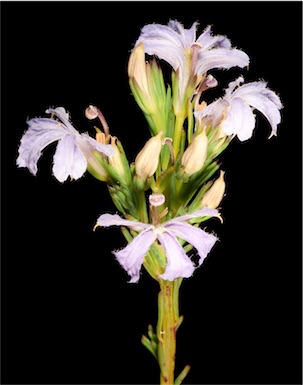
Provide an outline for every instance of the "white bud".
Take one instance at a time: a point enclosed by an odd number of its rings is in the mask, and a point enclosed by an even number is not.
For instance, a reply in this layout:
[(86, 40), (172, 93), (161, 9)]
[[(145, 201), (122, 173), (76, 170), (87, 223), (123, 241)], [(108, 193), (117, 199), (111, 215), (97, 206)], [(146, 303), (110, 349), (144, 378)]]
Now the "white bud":
[(211, 187), (204, 195), (201, 202), (201, 207), (217, 208), (221, 202), (223, 198), (225, 192), (226, 184), (224, 180), (224, 176), (225, 172), (221, 170), (219, 178), (215, 181)]
[(208, 139), (204, 130), (200, 134), (195, 137), (193, 141), (188, 147), (184, 153), (182, 157), (182, 161), (181, 161), (183, 168), (184, 172), (189, 176), (200, 170), (203, 166), (207, 157)]
[(142, 149), (138, 154), (135, 160), (135, 167), (136, 173), (139, 178), (144, 181), (146, 180), (154, 174), (158, 166), (160, 154), (162, 146), (162, 139), (163, 131), (160, 131), (157, 135), (148, 140)]
[(117, 138), (115, 137), (111, 137), (111, 146), (112, 146), (114, 151), (114, 155), (113, 155), (108, 158), (109, 162), (110, 165), (115, 168), (115, 169), (119, 175), (119, 176), (123, 178), (125, 171), (124, 169), (120, 151), (116, 143)]
[(128, 67), (128, 72), (129, 78), (133, 78), (146, 95), (149, 95), (149, 90), (147, 76), (146, 67), (145, 54), (142, 43), (141, 43), (135, 47), (132, 52), (129, 58)]

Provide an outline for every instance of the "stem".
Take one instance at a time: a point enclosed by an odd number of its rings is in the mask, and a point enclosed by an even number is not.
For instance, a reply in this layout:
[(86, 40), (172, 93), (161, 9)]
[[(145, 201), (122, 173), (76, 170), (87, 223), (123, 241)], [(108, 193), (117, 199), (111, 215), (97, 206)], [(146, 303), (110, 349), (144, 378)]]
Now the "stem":
[(137, 204), (139, 216), (139, 221), (146, 223), (148, 223), (148, 218), (146, 202), (144, 191), (142, 191), (137, 193), (138, 200)]
[(160, 385), (173, 385), (174, 383), (175, 357), (176, 351), (176, 331), (181, 321), (179, 317), (179, 307), (178, 302), (180, 281), (176, 280), (172, 282), (160, 280), (160, 290), (158, 299), (159, 315), (157, 328), (158, 346), (158, 357), (160, 368)]
[(174, 131), (173, 144), (175, 158), (177, 158), (178, 153), (180, 149), (180, 145), (181, 141), (182, 131), (185, 118), (184, 114), (178, 114), (176, 117), (175, 127)]

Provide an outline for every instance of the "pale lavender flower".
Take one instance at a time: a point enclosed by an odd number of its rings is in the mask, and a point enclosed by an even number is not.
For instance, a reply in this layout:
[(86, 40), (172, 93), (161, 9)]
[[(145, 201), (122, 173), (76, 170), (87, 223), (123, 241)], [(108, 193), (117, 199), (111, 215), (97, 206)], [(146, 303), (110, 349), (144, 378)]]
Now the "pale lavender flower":
[(42, 153), (43, 149), (53, 142), (59, 141), (53, 158), (53, 174), (60, 182), (64, 182), (69, 176), (75, 180), (81, 177), (87, 169), (87, 163), (86, 156), (90, 155), (93, 150), (98, 151), (108, 156), (114, 155), (113, 148), (109, 145), (103, 145), (85, 133), (80, 134), (71, 124), (69, 120), (69, 115), (62, 106), (57, 108), (46, 110), (46, 113), (52, 114), (58, 117), (61, 121), (48, 118), (35, 118), (27, 121), (28, 127), (21, 139), (17, 161), (18, 167), (27, 167), (32, 174), (36, 175), (37, 171), (37, 163)]
[(218, 210), (207, 208), (203, 208), (192, 213), (171, 219), (158, 225), (153, 225), (140, 222), (123, 219), (119, 215), (103, 214), (98, 218), (96, 226), (108, 227), (111, 226), (126, 226), (140, 233), (123, 249), (113, 253), (123, 268), (127, 271), (131, 278), (130, 282), (137, 282), (139, 278), (141, 268), (144, 258), (154, 241), (158, 240), (165, 250), (167, 261), (166, 271), (159, 277), (165, 280), (172, 281), (180, 276), (186, 278), (191, 277), (195, 269), (194, 264), (186, 254), (177, 238), (178, 236), (195, 247), (199, 256), (199, 267), (217, 240), (217, 237), (202, 230), (186, 222), (194, 218), (198, 218), (206, 216), (219, 216)]
[(254, 109), (259, 110), (269, 122), (272, 130), (270, 137), (277, 134), (277, 126), (281, 121), (281, 116), (280, 111), (283, 107), (280, 98), (274, 92), (267, 88), (267, 84), (262, 81), (251, 82), (240, 86), (240, 83), (245, 82), (242, 76), (230, 83), (228, 87), (225, 91), (225, 96), (217, 100), (201, 110), (194, 113), (196, 118), (200, 120), (206, 117), (210, 117), (213, 127), (217, 127), (221, 124), (221, 128), (226, 135), (237, 135), (240, 141), (248, 140), (252, 135), (255, 124), (255, 116), (253, 112)]
[(142, 28), (141, 33), (135, 45), (142, 43), (146, 53), (150, 55), (155, 55), (164, 60), (172, 66), (175, 71), (179, 70), (178, 75), (180, 79), (179, 89), (182, 96), (190, 79), (195, 75), (203, 75), (208, 71), (215, 68), (221, 68), (228, 69), (235, 66), (242, 68), (249, 64), (249, 58), (247, 54), (240, 50), (231, 47), (231, 42), (227, 37), (219, 35), (213, 36), (211, 32), (211, 26), (208, 26), (200, 36), (196, 39), (197, 22), (193, 23), (192, 27), (189, 29), (184, 28), (182, 24), (174, 20), (170, 20), (167, 26), (159, 24), (150, 24), (146, 25)]

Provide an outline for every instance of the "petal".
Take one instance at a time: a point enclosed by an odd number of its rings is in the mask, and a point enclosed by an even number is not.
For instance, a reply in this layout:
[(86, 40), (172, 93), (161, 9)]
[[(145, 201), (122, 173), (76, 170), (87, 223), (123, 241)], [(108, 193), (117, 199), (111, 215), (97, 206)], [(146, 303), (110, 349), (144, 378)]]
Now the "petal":
[(99, 142), (85, 133), (82, 133), (78, 140), (78, 143), (82, 150), (85, 155), (88, 151), (89, 153), (93, 150), (95, 150), (107, 156), (113, 156), (115, 153), (113, 148), (112, 145), (108, 144), (103, 144)]
[(196, 248), (200, 257), (199, 264), (200, 266), (203, 261), (214, 245), (218, 238), (215, 236), (206, 232), (201, 229), (189, 224), (185, 223), (173, 223), (164, 227), (172, 234), (183, 239)]
[(157, 234), (153, 230), (152, 228), (148, 228), (142, 232), (134, 238), (132, 242), (128, 244), (125, 248), (117, 252), (114, 252), (114, 254), (120, 264), (127, 272), (131, 277), (130, 282), (137, 282), (139, 278), (141, 267), (145, 256), (152, 244), (157, 238)]
[(97, 225), (102, 227), (117, 226), (124, 226), (141, 231), (145, 229), (152, 228), (151, 224), (146, 224), (141, 222), (128, 220), (125, 219), (116, 214), (115, 215), (109, 214), (105, 213), (107, 214), (102, 214), (97, 220), (96, 226)]
[(54, 109), (50, 108), (45, 111), (45, 112), (49, 114), (53, 114), (59, 118), (65, 125), (68, 131), (72, 134), (73, 134), (78, 131), (71, 125), (70, 121), (69, 114), (65, 109), (64, 107), (58, 107)]
[(278, 96), (272, 91), (266, 88), (266, 83), (262, 82), (252, 82), (254, 83), (249, 83), (240, 87), (234, 92), (233, 96), (242, 98), (244, 101), (246, 103), (258, 110), (264, 115), (269, 122), (272, 128), (272, 135), (276, 135), (277, 131), (277, 125), (281, 122), (281, 118), (280, 109), (282, 108), (282, 104)]
[(167, 231), (158, 234), (158, 239), (164, 248), (166, 253), (167, 265), (164, 273), (162, 275), (158, 276), (164, 280), (172, 281), (177, 278), (181, 277), (188, 278), (192, 275), (195, 269), (193, 263), (186, 254), (178, 241), (175, 236), (171, 234)]
[(184, 56), (182, 48), (173, 44), (169, 41), (165, 40), (162, 41), (158, 40), (147, 40), (143, 42), (145, 52), (150, 55), (155, 55), (161, 59), (165, 61), (172, 66), (175, 71), (180, 67), (184, 67)]
[(253, 82), (245, 84), (240, 87), (235, 91), (234, 96), (239, 97), (245, 99), (251, 95), (258, 94), (262, 94), (275, 104), (277, 108), (281, 109), (283, 107), (280, 99), (274, 92), (267, 88), (267, 83), (262, 81), (255, 81), (257, 82)]
[(240, 84), (244, 82), (244, 78), (241, 76), (236, 79), (236, 80), (229, 83), (227, 89), (225, 90), (225, 94), (224, 99), (230, 100), (234, 91)]
[(221, 98), (217, 100), (208, 105), (204, 108), (200, 110), (194, 112), (195, 117), (201, 121), (202, 118), (209, 116), (211, 120), (212, 127), (217, 127), (221, 122), (225, 114), (226, 109), (228, 108), (229, 104), (226, 100), (225, 100)]
[(67, 134), (59, 141), (54, 157), (53, 171), (54, 175), (60, 182), (64, 182), (69, 176), (73, 179), (78, 180), (85, 172), (87, 167), (87, 163), (86, 159), (84, 155), (79, 149), (77, 145), (75, 137), (71, 135)]
[(217, 68), (221, 68), (228, 69), (235, 66), (242, 68), (249, 64), (249, 58), (247, 54), (240, 50), (236, 49), (216, 48), (217, 49), (206, 50), (201, 50), (199, 54), (196, 66), (196, 74), (202, 75), (211, 69)]
[(28, 121), (27, 123), (29, 127), (21, 139), (19, 150), (19, 155), (17, 159), (17, 165), (20, 167), (27, 167), (32, 174), (36, 175), (37, 171), (37, 163), (42, 153), (42, 150), (50, 144), (60, 139), (65, 136), (67, 132), (66, 127), (62, 124), (54, 120), (46, 118), (36, 118)]
[(211, 30), (211, 26), (208, 26), (204, 31), (199, 37), (197, 41), (201, 46), (202, 50), (207, 50), (215, 47), (230, 48), (231, 46), (230, 40), (224, 36), (220, 35), (212, 36)]
[(137, 42), (136, 41), (136, 45), (142, 41), (155, 40), (165, 40), (171, 44), (181, 47), (183, 45), (182, 38), (180, 34), (180, 29), (183, 28), (179, 22), (171, 21), (167, 26), (160, 24), (155, 23), (146, 25), (142, 28), (141, 33)]
[(165, 227), (169, 226), (171, 224), (179, 223), (189, 221), (190, 219), (203, 217), (207, 216), (211, 217), (215, 216), (219, 216), (219, 212), (215, 209), (204, 207), (204, 208), (197, 210), (192, 213), (183, 215), (183, 216), (176, 217), (168, 221), (163, 224)]
[(174, 68), (175, 72), (181, 64), (181, 67), (184, 60), (184, 52), (183, 54), (184, 43), (180, 34), (173, 29), (168, 26), (157, 24), (149, 24), (142, 27), (141, 34), (135, 45), (137, 45), (142, 42), (144, 47), (145, 52), (150, 55), (155, 55), (164, 60)]
[(227, 112), (227, 118), (223, 121), (222, 126), (223, 131), (227, 135), (237, 134), (240, 141), (243, 141), (251, 138), (253, 130), (255, 126), (255, 117), (251, 109), (248, 105), (244, 103), (242, 99), (236, 98), (232, 100), (230, 107)]
[(181, 23), (175, 20), (170, 20), (168, 24), (169, 28), (170, 27), (181, 35), (184, 47), (190, 48), (191, 44), (195, 43), (196, 37), (196, 30), (198, 23), (196, 22), (193, 23), (191, 28), (189, 29), (185, 29)]

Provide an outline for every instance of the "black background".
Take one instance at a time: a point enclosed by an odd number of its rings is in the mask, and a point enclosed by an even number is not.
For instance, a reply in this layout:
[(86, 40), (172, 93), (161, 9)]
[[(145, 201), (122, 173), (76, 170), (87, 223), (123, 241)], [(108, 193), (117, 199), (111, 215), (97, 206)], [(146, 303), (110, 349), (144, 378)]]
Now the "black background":
[(189, 363), (193, 366), (184, 384), (301, 384), (301, 143), (302, 2), (186, 2), (1, 2), (2, 58), (1, 164), (2, 168), (2, 383), (152, 384), (158, 382), (158, 370), (155, 360), (139, 342), (149, 323), (156, 323), (158, 286), (144, 272), (138, 284), (129, 284), (127, 275), (114, 259), (110, 251), (125, 246), (125, 241), (118, 229), (91, 231), (97, 218), (102, 212), (116, 212), (105, 186), (88, 175), (75, 182), (59, 183), (51, 174), (51, 158), (55, 147), (50, 145), (41, 158), (37, 177), (15, 166), (19, 141), (26, 127), (26, 119), (43, 115), (48, 106), (64, 106), (70, 113), (74, 124), (79, 130), (94, 133), (93, 124), (85, 119), (83, 111), (92, 102), (103, 111), (113, 134), (120, 138), (131, 162), (149, 135), (147, 125), (130, 93), (126, 72), (129, 53), (144, 24), (155, 22), (166, 24), (169, 19), (177, 19), (189, 28), (195, 20), (200, 22), (199, 34), (211, 23), (214, 33), (226, 35), (234, 45), (248, 53), (251, 59), (249, 70), (210, 71), (219, 79), (218, 91), (209, 91), (209, 99), (220, 96), (227, 83), (243, 73), (247, 81), (263, 79), (279, 94), (284, 104), (283, 119), (276, 138), (268, 139), (271, 127), (259, 114), (253, 139), (244, 143), (235, 140), (221, 158), (226, 173), (227, 195), (222, 203), (223, 225), (211, 220), (207, 229), (216, 232), (221, 240), (192, 278), (184, 281), (181, 292), (181, 312), (186, 318), (178, 333), (177, 372)]

